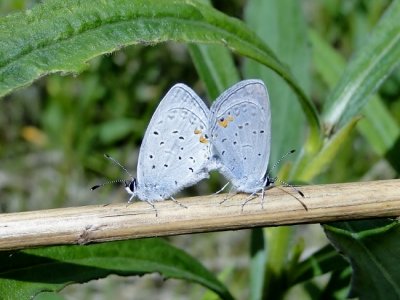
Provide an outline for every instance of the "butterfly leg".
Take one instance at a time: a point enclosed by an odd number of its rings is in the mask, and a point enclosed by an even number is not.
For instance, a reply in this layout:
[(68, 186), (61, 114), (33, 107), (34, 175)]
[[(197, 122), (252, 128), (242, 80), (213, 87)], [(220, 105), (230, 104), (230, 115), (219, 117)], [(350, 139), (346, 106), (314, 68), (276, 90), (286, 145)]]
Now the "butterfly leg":
[(153, 209), (155, 212), (155, 216), (158, 217), (158, 211), (155, 206), (151, 201), (146, 201), (148, 200), (144, 201), (149, 204)]
[(261, 197), (261, 208), (264, 209), (264, 204), (265, 192), (265, 188), (262, 188)]
[(227, 182), (221, 189), (214, 193), (214, 195), (221, 193), (229, 184), (231, 182)]
[(170, 195), (170, 199), (174, 202), (180, 206), (184, 208), (188, 208), (188, 207), (184, 205), (171, 196)]
[(258, 196), (254, 196), (257, 195), (257, 192), (252, 193), (249, 197), (248, 196), (242, 204), (241, 207), (241, 212), (243, 212), (244, 207), (249, 201), (253, 200), (253, 199)]
[(126, 207), (128, 207), (131, 203), (132, 205), (132, 201), (134, 197), (134, 195), (131, 195), (131, 196), (128, 201)]
[(232, 193), (233, 188), (231, 188), (229, 192), (227, 197), (219, 203), (220, 205), (223, 204), (223, 203), (237, 194), (236, 192), (234, 193)]

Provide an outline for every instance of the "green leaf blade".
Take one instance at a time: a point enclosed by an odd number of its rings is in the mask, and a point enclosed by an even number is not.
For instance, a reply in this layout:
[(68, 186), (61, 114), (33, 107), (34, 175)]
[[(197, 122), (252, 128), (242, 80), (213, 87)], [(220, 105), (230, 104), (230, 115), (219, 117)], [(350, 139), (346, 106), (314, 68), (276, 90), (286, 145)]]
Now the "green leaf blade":
[(256, 60), (275, 71), (293, 88), (306, 112), (310, 123), (320, 124), (312, 104), (293, 78), (287, 67), (278, 60), (274, 54), (244, 23), (221, 13), (201, 1), (167, 1), (145, 0), (131, 1), (127, 0), (107, 1), (73, 1), (49, 0), (24, 13), (14, 14), (0, 20), (0, 39), (3, 43), (0, 58), (0, 96), (3, 96), (17, 88), (24, 86), (45, 75), (56, 72), (73, 73), (82, 71), (86, 66), (86, 62), (99, 55), (115, 51), (122, 47), (140, 43), (151, 44), (172, 41), (190, 43), (203, 43), (224, 45), (240, 54)]
[[(361, 112), (364, 116), (359, 122), (357, 126), (362, 135), (366, 138), (377, 154), (384, 156), (387, 151), (394, 145), (400, 133), (400, 130), (395, 119), (391, 114), (379, 96), (376, 95), (371, 97), (364, 107)], [(328, 87), (332, 88), (338, 81), (346, 66), (345, 60), (315, 31), (311, 30), (309, 33), (314, 51), (314, 61), (315, 69)]]
[(353, 270), (352, 286), (351, 297), (357, 296), (361, 299), (398, 299), (400, 296), (400, 273), (398, 267), (398, 261), (400, 245), (400, 225), (397, 220), (383, 219), (381, 220), (355, 221), (349, 222), (339, 222), (324, 225), (325, 232), (332, 243), (336, 247), (349, 259)]
[(141, 275), (149, 273), (158, 272), (167, 278), (174, 278), (188, 280), (202, 285), (217, 293), (222, 299), (233, 299), (226, 287), (210, 272), (206, 269), (195, 259), (184, 252), (172, 246), (160, 239), (147, 239), (118, 242), (114, 242), (85, 246), (70, 246), (50, 247), (39, 249), (26, 250), (13, 253), (3, 253), (0, 257), (2, 263), (0, 269), (0, 290), (6, 299), (26, 299), (43, 291), (57, 291), (72, 283), (81, 283), (115, 274), (124, 276), (133, 275)]
[[(245, 18), (250, 26), (275, 52), (280, 54), (280, 59), (289, 64), (294, 75), (298, 80), (298, 84), (302, 87), (304, 91), (309, 92), (311, 83), (310, 64), (311, 51), (308, 43), (306, 31), (306, 22), (301, 12), (301, 8), (298, 2), (288, 1), (270, 1), (254, 0), (248, 2), (245, 12)], [(284, 81), (275, 74), (261, 65), (249, 60), (245, 66), (245, 73), (247, 77), (257, 77), (262, 79), (266, 83), (271, 101), (272, 119), (272, 145), (271, 162), (277, 161), (283, 154), (292, 149), (302, 149), (305, 138), (305, 115), (307, 112), (296, 101), (296, 96), (290, 89)], [(290, 20), (290, 26), (287, 26), (287, 20)], [(268, 26), (266, 26), (266, 20), (268, 20)], [(310, 124), (311, 127), (316, 124)], [(282, 18), (283, 14), (286, 18)]]
[(324, 119), (329, 131), (334, 127), (341, 127), (354, 117), (367, 102), (370, 96), (382, 83), (395, 67), (399, 65), (400, 49), (400, 17), (400, 1), (393, 1), (372, 33), (369, 41), (364, 46), (355, 56), (346, 69), (343, 76), (330, 95), (324, 108)]
[(217, 45), (198, 45), (194, 44), (189, 46), (189, 50), (194, 63), (199, 74), (206, 87), (210, 99), (214, 100), (226, 89), (240, 80), (240, 78), (232, 57), (229, 51), (224, 47)]

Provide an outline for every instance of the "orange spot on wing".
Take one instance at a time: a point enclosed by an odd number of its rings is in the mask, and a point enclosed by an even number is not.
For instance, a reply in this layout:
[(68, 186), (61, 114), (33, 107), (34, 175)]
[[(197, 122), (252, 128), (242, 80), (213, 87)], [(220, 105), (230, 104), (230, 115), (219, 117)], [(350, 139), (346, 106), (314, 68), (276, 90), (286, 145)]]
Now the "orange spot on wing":
[(226, 128), (230, 122), (231, 122), (235, 119), (230, 115), (229, 114), (227, 118), (225, 118), (223, 117), (218, 120), (218, 123), (221, 127)]
[(194, 134), (200, 134), (202, 131), (198, 129), (195, 129), (194, 132)]
[(199, 139), (200, 142), (206, 144), (208, 143), (208, 139), (206, 138), (202, 135), (201, 135)]

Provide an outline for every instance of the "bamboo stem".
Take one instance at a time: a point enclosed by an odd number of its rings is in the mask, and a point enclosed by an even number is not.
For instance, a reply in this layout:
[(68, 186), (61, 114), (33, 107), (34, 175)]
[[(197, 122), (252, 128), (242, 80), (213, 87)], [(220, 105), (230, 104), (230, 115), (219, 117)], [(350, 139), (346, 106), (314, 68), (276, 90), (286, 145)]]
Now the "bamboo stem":
[(0, 250), (19, 249), (29, 247), (68, 244), (83, 244), (106, 241), (215, 231), (234, 230), (265, 226), (272, 226), (307, 223), (316, 223), (378, 217), (400, 217), (400, 179), (379, 181), (307, 186), (300, 187), (306, 198), (300, 199), (307, 205), (308, 211), (295, 199), (300, 197), (289, 188), (274, 188), (267, 191), (263, 210), (261, 208), (259, 198), (249, 202), (241, 212), (241, 205), (248, 195), (238, 194), (221, 204), (218, 204), (228, 195), (224, 194), (178, 199), (188, 208), (184, 208), (171, 201), (155, 202), (158, 213), (157, 218), (152, 207), (145, 202), (139, 201), (129, 206), (125, 203), (117, 204), (88, 206), (4, 214), (0, 215)]

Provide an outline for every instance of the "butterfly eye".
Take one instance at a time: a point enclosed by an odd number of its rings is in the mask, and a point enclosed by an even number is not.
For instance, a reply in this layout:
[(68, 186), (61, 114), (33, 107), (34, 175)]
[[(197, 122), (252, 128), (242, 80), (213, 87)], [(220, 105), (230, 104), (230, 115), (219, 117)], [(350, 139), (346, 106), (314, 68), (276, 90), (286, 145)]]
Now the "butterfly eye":
[(131, 182), (130, 180), (129, 186), (129, 190), (133, 192), (135, 191), (136, 187), (136, 182), (137, 181), (133, 180)]

